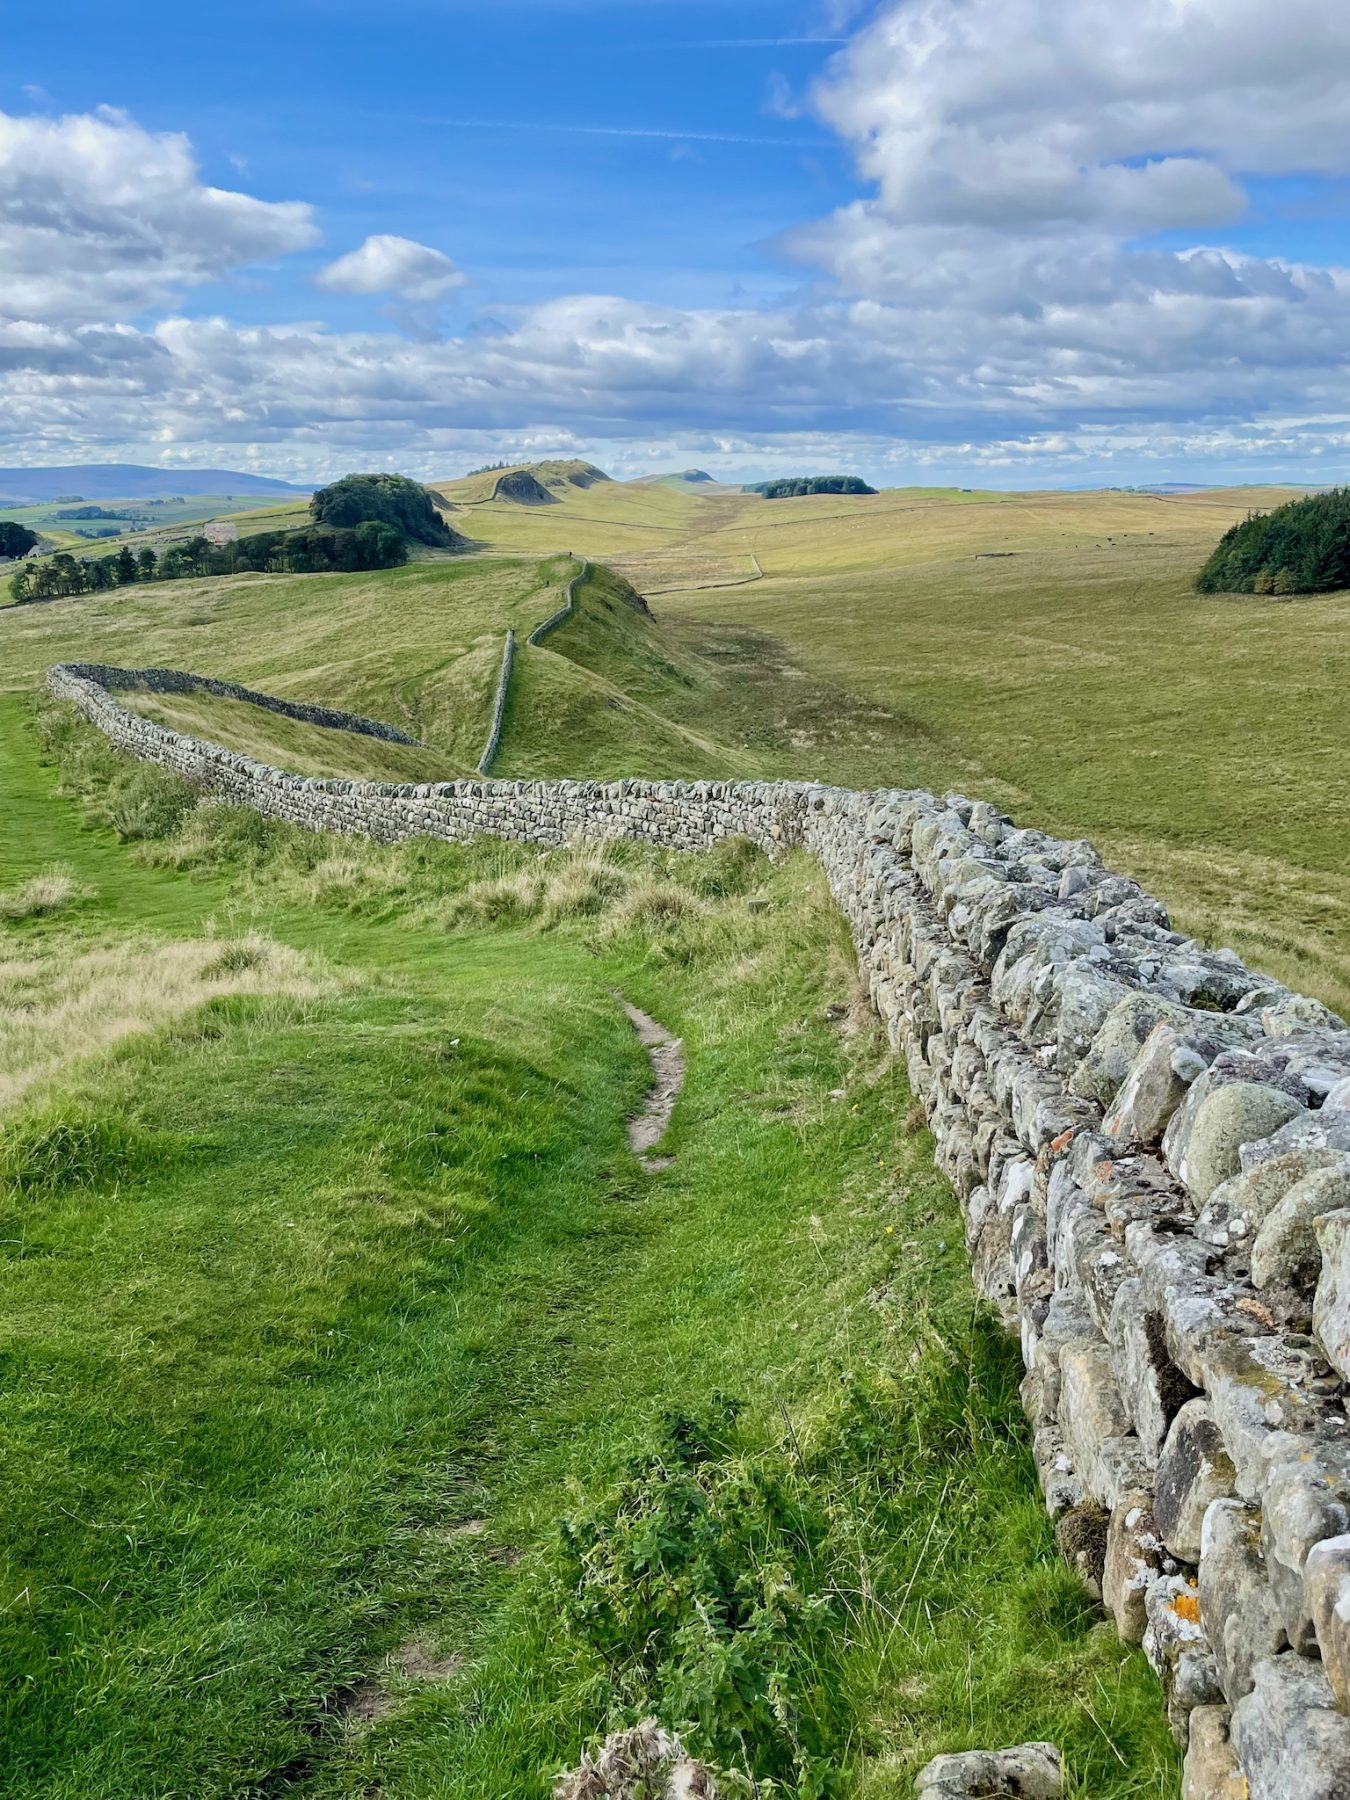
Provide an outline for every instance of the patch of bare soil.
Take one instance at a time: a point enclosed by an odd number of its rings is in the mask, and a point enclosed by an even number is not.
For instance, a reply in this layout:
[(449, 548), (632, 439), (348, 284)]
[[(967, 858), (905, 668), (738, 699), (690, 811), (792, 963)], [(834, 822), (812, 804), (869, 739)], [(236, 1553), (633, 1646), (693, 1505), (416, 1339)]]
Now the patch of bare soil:
[(648, 1054), (654, 1080), (640, 1113), (629, 1119), (626, 1130), (630, 1147), (646, 1169), (656, 1171), (670, 1166), (672, 1158), (653, 1156), (649, 1154), (665, 1134), (686, 1075), (686, 1061), (682, 1039), (673, 1038), (664, 1026), (620, 996), (626, 1014)]
[(382, 1676), (369, 1678), (352, 1688), (343, 1699), (342, 1711), (347, 1721), (357, 1725), (374, 1723), (388, 1715), (398, 1704), (397, 1698), (384, 1684), (391, 1673), (412, 1681), (447, 1681), (458, 1675), (464, 1666), (464, 1658), (459, 1655), (440, 1656), (423, 1641), (415, 1639), (405, 1644), (388, 1659)]

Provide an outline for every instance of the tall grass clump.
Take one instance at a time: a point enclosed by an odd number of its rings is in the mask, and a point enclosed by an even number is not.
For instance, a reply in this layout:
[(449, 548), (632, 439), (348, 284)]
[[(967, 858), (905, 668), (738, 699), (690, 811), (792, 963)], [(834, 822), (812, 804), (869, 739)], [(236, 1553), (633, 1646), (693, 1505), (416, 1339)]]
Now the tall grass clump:
[(60, 766), (63, 792), (77, 799), (88, 818), (111, 829), (125, 842), (165, 840), (174, 834), (198, 802), (190, 787), (169, 771), (115, 755), (100, 734), (84, 723), (70, 707), (47, 701), (40, 705), (35, 716), (36, 729), (46, 751)]
[(38, 873), (17, 887), (0, 893), (0, 920), (14, 921), (57, 914), (77, 900), (90, 897), (90, 891), (78, 881), (70, 870), (58, 867)]
[(0, 1127), (0, 1192), (20, 1198), (50, 1197), (73, 1189), (91, 1190), (116, 1184), (161, 1167), (171, 1147), (120, 1119), (98, 1117), (72, 1118), (63, 1113), (45, 1113)]

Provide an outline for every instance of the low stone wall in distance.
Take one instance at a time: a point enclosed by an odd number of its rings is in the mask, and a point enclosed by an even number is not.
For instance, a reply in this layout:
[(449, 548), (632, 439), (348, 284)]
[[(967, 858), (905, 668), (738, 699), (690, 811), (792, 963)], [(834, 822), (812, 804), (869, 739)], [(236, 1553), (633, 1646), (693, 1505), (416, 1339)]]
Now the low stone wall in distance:
[(419, 741), (389, 723), (314, 704), (287, 700), (246, 688), (232, 681), (162, 668), (131, 670), (103, 664), (65, 664), (66, 671), (86, 678), (110, 692), (131, 691), (187, 695), (199, 693), (247, 703), (298, 721), (402, 744), (419, 745)]
[(159, 727), (118, 705), (104, 671), (64, 665), (46, 683), (128, 752), (174, 770), (196, 786), (302, 826), (393, 840), (422, 835), (456, 841), (482, 834), (545, 844), (618, 836), (691, 851), (739, 834), (768, 849), (801, 845), (818, 858), (852, 929), (863, 980), (935, 1135), (938, 1163), (959, 1196), (976, 1284), (1020, 1336), (1037, 1468), (1061, 1549), (1161, 1677), (1173, 1730), (1186, 1751), (1187, 1799), (1346, 1800), (1350, 1784), (1350, 1028), (1324, 1006), (1173, 930), (1161, 904), (1104, 865), (1092, 846), (1022, 829), (988, 803), (918, 792), (858, 792), (806, 783), (464, 781), (415, 787), (299, 778)]

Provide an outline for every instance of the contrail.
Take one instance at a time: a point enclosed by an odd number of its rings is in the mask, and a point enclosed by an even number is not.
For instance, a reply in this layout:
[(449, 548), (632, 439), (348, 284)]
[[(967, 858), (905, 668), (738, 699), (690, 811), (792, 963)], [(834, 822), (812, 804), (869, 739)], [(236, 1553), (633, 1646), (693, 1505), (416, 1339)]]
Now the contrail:
[(447, 117), (422, 117), (417, 122), (424, 125), (443, 126), (457, 129), (526, 132), (550, 132), (569, 135), (595, 135), (628, 139), (646, 139), (698, 143), (718, 143), (779, 148), (828, 149), (839, 147), (833, 139), (802, 139), (673, 129), (608, 126), (556, 122)]

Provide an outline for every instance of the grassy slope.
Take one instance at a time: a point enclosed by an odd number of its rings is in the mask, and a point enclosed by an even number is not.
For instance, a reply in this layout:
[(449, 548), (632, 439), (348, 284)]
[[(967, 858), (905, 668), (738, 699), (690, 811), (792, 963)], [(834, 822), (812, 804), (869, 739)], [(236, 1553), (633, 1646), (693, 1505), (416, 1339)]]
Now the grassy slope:
[[(60, 520), (56, 515), (70, 504), (50, 502), (23, 508), (0, 508), (0, 516), (27, 525), (58, 547), (84, 557), (114, 553), (125, 543), (134, 548), (191, 535), (191, 528), (213, 518), (232, 517), (239, 521), (241, 533), (270, 527), (255, 522), (278, 511), (274, 503), (263, 498), (247, 499), (231, 496), (193, 496), (182, 501), (153, 505), (144, 500), (101, 500), (91, 503), (113, 511), (120, 509), (150, 515), (149, 523), (114, 540), (82, 538), (76, 528), (82, 524), (90, 528), (121, 523), (113, 520)], [(286, 509), (288, 517), (296, 510), (293, 506)], [(299, 512), (305, 512), (305, 502), (300, 503)]]
[(691, 777), (757, 774), (760, 765), (752, 751), (731, 747), (710, 719), (710, 729), (679, 725), (668, 716), (672, 696), (706, 695), (709, 705), (723, 685), (713, 665), (687, 651), (673, 634), (633, 605), (631, 592), (604, 567), (592, 565), (588, 578), (576, 586), (573, 616), (537, 646), (524, 648), (517, 659), (496, 775), (572, 775), (580, 771), (603, 777), (638, 774), (662, 776), (674, 768)]
[[(1011, 1402), (1016, 1350), (973, 1320), (958, 1222), (921, 1140), (904, 1136), (904, 1086), (873, 1040), (824, 1023), (823, 1003), (849, 994), (850, 949), (810, 865), (567, 857), (552, 871), (527, 850), (339, 846), (213, 812), (209, 830), (190, 820), (176, 868), (145, 867), (50, 797), (16, 698), (0, 698), (0, 864), (22, 875), (58, 856), (100, 896), (69, 918), (0, 928), (10, 958), (66, 957), (93, 941), (193, 938), (216, 920), (321, 957), (329, 991), (307, 1002), (228, 1001), (71, 1076), (58, 1117), (84, 1130), (80, 1160), (23, 1114), (0, 1137), (4, 1169), (45, 1168), (34, 1186), (0, 1185), (9, 1217), (3, 1338), (4, 1660), (14, 1676), (0, 1754), (11, 1800), (321, 1796), (535, 1800), (605, 1714), (603, 1664), (556, 1612), (547, 1546), (569, 1482), (601, 1497), (629, 1456), (660, 1444), (659, 1413), (729, 1390), (748, 1401), (742, 1441), (777, 1456), (804, 1453), (834, 1526), (823, 1546), (841, 1615), (835, 1707), (867, 1800), (907, 1797), (917, 1761), (941, 1746), (1032, 1735), (1058, 1737), (1094, 1800), (1175, 1793), (1175, 1764), (1150, 1676), (1093, 1618), (1053, 1551)], [(614, 984), (684, 1035), (691, 1067), (664, 1174), (643, 1177), (624, 1148), (623, 1118), (646, 1082), (644, 1061), (611, 995)], [(878, 1411), (865, 1437), (831, 1435), (841, 1369), (873, 1371)], [(430, 1683), (381, 1671), (414, 1638), (434, 1658), (464, 1657)], [(374, 1676), (393, 1704), (373, 1725), (343, 1707)], [(96, 745), (83, 779), (104, 793)]]
[(287, 718), (248, 703), (204, 694), (183, 695), (142, 692), (120, 694), (121, 703), (168, 728), (221, 744), (297, 773), (394, 782), (442, 781), (473, 773), (472, 769), (439, 751), (388, 742), (361, 734), (339, 731)]
[(755, 537), (769, 580), (731, 591), (666, 595), (661, 611), (715, 641), (727, 624), (776, 635), (795, 659), (854, 694), (901, 707), (912, 734), (877, 754), (875, 780), (957, 787), (1002, 800), (1028, 822), (1095, 839), (1111, 857), (1155, 887), (1193, 929), (1235, 945), (1259, 964), (1344, 1006), (1350, 1003), (1350, 951), (1344, 845), (1350, 802), (1350, 775), (1340, 717), (1349, 663), (1342, 596), (1294, 603), (1196, 598), (1189, 586), (1194, 570), (1223, 527), (1261, 496), (1086, 496), (1000, 497), (980, 506), (937, 504), (917, 510), (871, 569), (854, 537), (792, 525)]
[(660, 484), (599, 482), (585, 489), (557, 488), (558, 505), (534, 507), (491, 498), (496, 473), (433, 485), (455, 509), (446, 515), (452, 527), (491, 547), (540, 553), (565, 549), (598, 558), (648, 551), (706, 528), (707, 509), (718, 504), (691, 490), (675, 490)]
[[(779, 773), (870, 784), (954, 786), (1002, 800), (1028, 821), (1096, 838), (1110, 856), (1158, 889), (1189, 928), (1236, 945), (1261, 967), (1350, 1007), (1349, 887), (1342, 852), (1350, 785), (1339, 713), (1346, 672), (1342, 601), (1196, 600), (1188, 580), (1226, 524), (1284, 492), (1251, 490), (1164, 497), (1118, 493), (1020, 495), (906, 489), (855, 500), (826, 496), (787, 501), (635, 483), (560, 489), (556, 507), (480, 504), (495, 476), (444, 485), (467, 504), (453, 517), (483, 538), (524, 551), (566, 547), (613, 562), (640, 587), (660, 591), (647, 649), (609, 642), (593, 653), (584, 616), (522, 659), (499, 770), (505, 774)], [(478, 557), (370, 576), (198, 582), (0, 613), (0, 679), (27, 685), (57, 654), (163, 661), (242, 678), (283, 693), (331, 700), (411, 726), (459, 764), (472, 767), (481, 745), (505, 624), (526, 628), (545, 615), (569, 566)], [(745, 577), (758, 561), (765, 578), (730, 587), (698, 585)]]
[(564, 558), (518, 560), (466, 558), (416, 563), (400, 569), (357, 575), (241, 576), (152, 584), (40, 605), (0, 608), (0, 687), (35, 687), (49, 663), (64, 659), (90, 659), (135, 666), (166, 666), (228, 677), (285, 697), (320, 701), (394, 723), (446, 753), (456, 766), (475, 767), (485, 739), (505, 631), (512, 624), (523, 634), (554, 610), (574, 565)]

